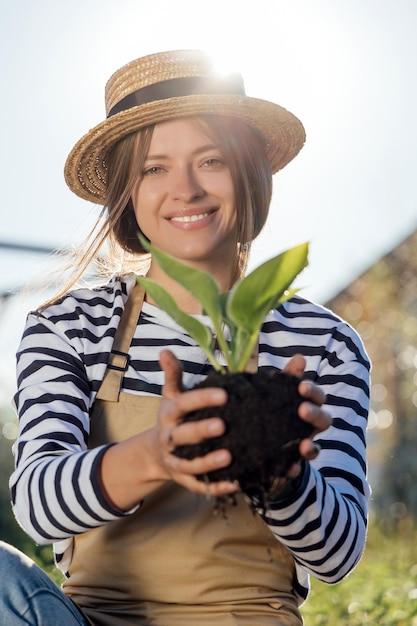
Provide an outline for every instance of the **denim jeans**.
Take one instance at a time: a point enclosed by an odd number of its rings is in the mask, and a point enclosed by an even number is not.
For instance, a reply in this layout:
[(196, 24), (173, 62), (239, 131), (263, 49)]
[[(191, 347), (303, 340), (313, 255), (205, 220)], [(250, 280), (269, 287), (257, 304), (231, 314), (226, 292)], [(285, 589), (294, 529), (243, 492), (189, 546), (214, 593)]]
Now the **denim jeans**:
[(44, 571), (25, 555), (6, 543), (0, 541), (0, 623), (9, 626), (89, 626), (87, 622), (75, 605), (49, 577)]

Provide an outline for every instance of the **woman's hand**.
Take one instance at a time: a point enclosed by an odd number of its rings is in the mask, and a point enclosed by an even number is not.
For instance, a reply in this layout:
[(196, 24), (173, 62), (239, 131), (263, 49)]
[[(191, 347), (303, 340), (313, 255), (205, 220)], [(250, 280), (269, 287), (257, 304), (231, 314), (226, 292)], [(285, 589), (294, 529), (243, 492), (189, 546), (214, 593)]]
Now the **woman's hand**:
[(195, 476), (229, 465), (231, 461), (231, 453), (227, 450), (217, 450), (203, 457), (190, 460), (180, 459), (171, 453), (177, 445), (197, 443), (205, 438), (218, 436), (224, 433), (224, 422), (219, 418), (212, 418), (192, 423), (181, 423), (184, 416), (188, 412), (209, 406), (219, 406), (227, 401), (227, 395), (224, 390), (217, 388), (194, 390), (183, 392), (181, 383), (182, 373), (180, 364), (172, 352), (166, 350), (161, 353), (160, 361), (166, 380), (155, 426), (108, 448), (102, 458), (99, 477), (105, 497), (115, 507), (122, 511), (129, 510), (168, 481), (172, 480), (194, 492), (214, 496), (225, 496), (238, 491), (238, 485), (232, 482), (225, 481), (206, 484)]
[(172, 352), (165, 349), (160, 356), (160, 363), (165, 375), (165, 380), (155, 433), (154, 446), (154, 453), (161, 472), (161, 476), (175, 481), (193, 492), (215, 496), (223, 496), (235, 493), (238, 489), (238, 485), (233, 482), (225, 481), (206, 483), (197, 479), (196, 475), (205, 473), (228, 466), (232, 460), (231, 453), (225, 449), (216, 450), (204, 456), (189, 460), (179, 458), (171, 453), (178, 445), (195, 444), (207, 438), (221, 436), (224, 432), (225, 426), (223, 420), (215, 417), (208, 419), (192, 422), (182, 423), (184, 415), (192, 411), (206, 407), (223, 405), (227, 400), (227, 393), (221, 388), (208, 388), (183, 392), (181, 383), (182, 373), (180, 364)]
[[(210, 406), (219, 406), (227, 402), (227, 393), (221, 388), (208, 388), (183, 391), (181, 382), (182, 376), (181, 366), (172, 352), (165, 350), (160, 355), (161, 366), (165, 374), (165, 384), (155, 427), (141, 433), (108, 448), (102, 458), (99, 476), (104, 494), (113, 506), (123, 511), (128, 510), (166, 482), (172, 480), (193, 492), (217, 497), (230, 495), (240, 490), (236, 482), (224, 481), (206, 483), (196, 478), (197, 475), (228, 466), (232, 460), (230, 450), (220, 449), (192, 460), (182, 459), (172, 454), (176, 446), (199, 443), (202, 439), (223, 435), (225, 426), (223, 420), (215, 417), (199, 421), (182, 423), (183, 417), (191, 411)], [(309, 381), (300, 381), (299, 392), (306, 400), (299, 405), (299, 416), (314, 426), (313, 434), (300, 442), (300, 456), (309, 461), (317, 456), (319, 449), (311, 438), (331, 425), (331, 417), (321, 408), (326, 398), (320, 388)], [(305, 358), (297, 355), (291, 359), (284, 371), (302, 378), (305, 367)], [(288, 478), (295, 478), (301, 474), (301, 463), (296, 463), (289, 469)], [(280, 479), (275, 487), (279, 490), (284, 479)]]
[[(224, 390), (217, 388), (212, 388), (182, 392), (181, 383), (182, 371), (178, 361), (171, 351), (166, 350), (161, 353), (160, 362), (165, 374), (165, 382), (157, 426), (158, 462), (168, 477), (194, 492), (205, 493), (215, 496), (227, 495), (238, 491), (238, 484), (226, 481), (205, 484), (194, 476), (226, 466), (231, 463), (231, 455), (228, 450), (222, 449), (192, 460), (180, 459), (171, 453), (176, 446), (197, 443), (203, 439), (222, 435), (224, 431), (224, 423), (219, 417), (193, 422), (182, 423), (183, 416), (190, 411), (209, 406), (218, 406), (227, 402), (227, 396)], [(320, 448), (313, 440), (315, 435), (329, 428), (333, 419), (322, 407), (325, 401), (325, 395), (319, 387), (310, 381), (302, 380), (299, 386), (299, 392), (306, 400), (299, 405), (299, 417), (312, 424), (314, 429), (310, 437), (302, 440), (299, 448), (301, 457), (305, 460), (312, 460), (319, 454)], [(295, 355), (284, 368), (285, 372), (302, 378), (306, 363), (305, 358), (301, 355)], [(288, 476), (295, 479), (301, 471), (301, 463), (296, 463), (289, 469)]]
[[(314, 429), (310, 438), (303, 439), (300, 443), (299, 449), (301, 457), (306, 460), (311, 460), (317, 457), (320, 451), (320, 447), (313, 440), (314, 436), (330, 427), (332, 423), (332, 417), (321, 407), (325, 402), (325, 395), (319, 387), (310, 381), (302, 380), (299, 386), (299, 393), (306, 400), (299, 405), (299, 417), (312, 425)], [(289, 362), (284, 369), (284, 371), (295, 376), (302, 378), (306, 364), (305, 358), (301, 355), (295, 355)], [(301, 470), (301, 466), (299, 462), (290, 468), (288, 475), (292, 478), (297, 477)]]

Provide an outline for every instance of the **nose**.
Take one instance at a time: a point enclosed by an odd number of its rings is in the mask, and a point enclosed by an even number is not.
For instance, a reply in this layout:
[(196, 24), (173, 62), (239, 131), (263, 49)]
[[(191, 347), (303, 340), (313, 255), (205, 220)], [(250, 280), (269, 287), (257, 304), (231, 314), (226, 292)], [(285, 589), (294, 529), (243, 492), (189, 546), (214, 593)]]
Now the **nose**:
[(192, 167), (186, 166), (174, 170), (173, 174), (172, 181), (172, 193), (173, 199), (180, 200), (183, 202), (192, 202), (193, 200), (200, 199), (204, 194), (204, 190), (198, 180)]

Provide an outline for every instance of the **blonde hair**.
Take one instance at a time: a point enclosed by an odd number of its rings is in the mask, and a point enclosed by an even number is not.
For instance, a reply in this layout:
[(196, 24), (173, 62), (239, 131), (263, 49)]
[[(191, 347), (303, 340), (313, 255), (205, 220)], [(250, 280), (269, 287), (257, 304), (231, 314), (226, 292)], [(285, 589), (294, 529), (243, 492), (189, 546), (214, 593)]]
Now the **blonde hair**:
[[(149, 256), (142, 247), (137, 236), (139, 231), (131, 198), (134, 184), (141, 175), (153, 132), (154, 126), (149, 126), (119, 140), (106, 154), (107, 182), (105, 205), (91, 232), (80, 246), (66, 256), (60, 272), (55, 274), (62, 283), (54, 297), (43, 304), (41, 309), (58, 300), (77, 284), (93, 262), (100, 277), (107, 280), (114, 274), (124, 275), (133, 271), (145, 272), (149, 264)], [(198, 118), (224, 156), (230, 170), (235, 191), (237, 216), (236, 249), (236, 263), (232, 271), (232, 283), (243, 276), (247, 266), (251, 243), (261, 231), (267, 219), (272, 193), (272, 177), (270, 165), (266, 155), (264, 139), (257, 131), (239, 119), (217, 115), (206, 115)], [(107, 253), (101, 257), (100, 252), (105, 245)]]

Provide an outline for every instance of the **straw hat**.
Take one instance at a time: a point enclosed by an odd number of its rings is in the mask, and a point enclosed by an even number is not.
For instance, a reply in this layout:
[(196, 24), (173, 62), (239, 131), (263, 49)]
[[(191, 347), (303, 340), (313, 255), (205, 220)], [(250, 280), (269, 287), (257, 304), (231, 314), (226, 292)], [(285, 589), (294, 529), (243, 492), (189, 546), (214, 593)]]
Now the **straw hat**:
[(214, 114), (220, 114), (239, 118), (258, 130), (264, 136), (267, 153), (273, 173), (281, 169), (298, 154), (305, 141), (305, 131), (300, 121), (292, 114), (280, 106), (271, 102), (246, 96), (242, 78), (239, 74), (223, 75), (216, 72), (208, 55), (202, 51), (190, 50), (181, 50), (153, 54), (133, 61), (114, 73), (109, 80), (105, 88), (106, 120), (97, 125), (78, 141), (68, 156), (64, 170), (65, 180), (72, 191), (79, 196), (98, 204), (104, 204), (106, 184), (106, 153), (121, 138), (148, 125), (180, 117)]

